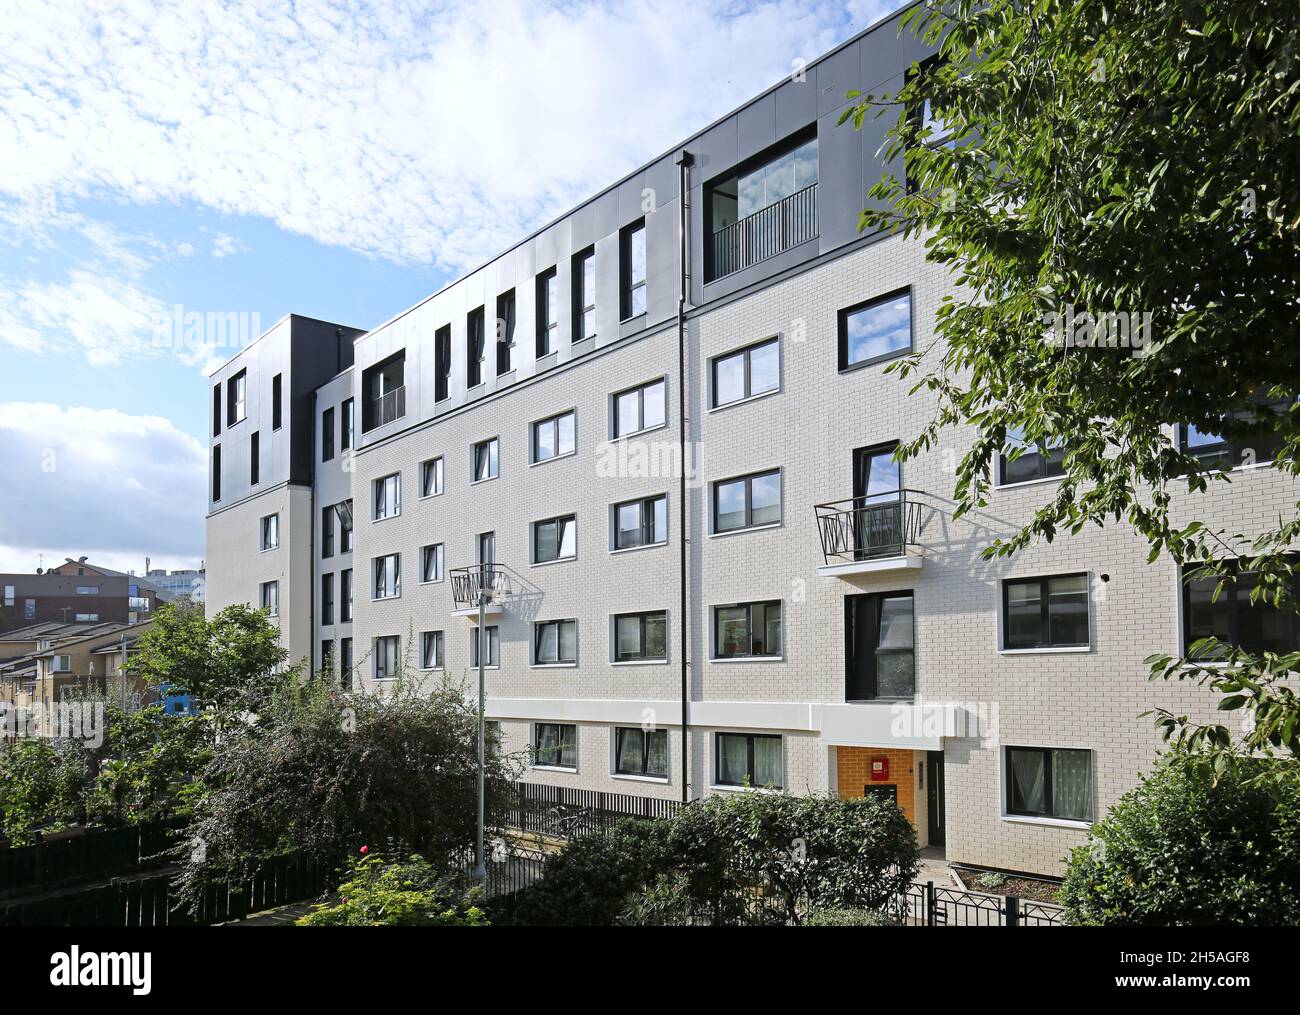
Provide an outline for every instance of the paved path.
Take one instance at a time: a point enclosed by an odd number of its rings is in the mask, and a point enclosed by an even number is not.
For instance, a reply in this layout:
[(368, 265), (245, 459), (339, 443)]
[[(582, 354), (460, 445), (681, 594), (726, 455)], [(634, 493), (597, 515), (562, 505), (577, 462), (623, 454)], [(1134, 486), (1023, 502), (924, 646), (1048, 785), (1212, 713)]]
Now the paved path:
[(311, 912), (315, 905), (315, 901), (309, 901), (260, 912), (241, 920), (234, 921), (221, 925), (231, 927), (260, 926), (292, 926), (297, 919)]

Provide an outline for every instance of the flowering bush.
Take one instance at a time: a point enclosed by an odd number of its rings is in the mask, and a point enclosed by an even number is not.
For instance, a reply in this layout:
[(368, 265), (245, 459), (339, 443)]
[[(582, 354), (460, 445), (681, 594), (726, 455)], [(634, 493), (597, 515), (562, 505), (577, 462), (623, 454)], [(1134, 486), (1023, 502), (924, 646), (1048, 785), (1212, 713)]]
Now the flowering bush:
[(335, 905), (318, 905), (314, 912), (296, 921), (301, 926), (486, 926), (490, 923), (478, 905), (482, 896), (480, 888), (463, 889), (440, 875), (428, 862), (417, 854), (400, 861), (387, 860), (364, 845), (350, 865), (349, 876), (339, 887), (340, 902)]

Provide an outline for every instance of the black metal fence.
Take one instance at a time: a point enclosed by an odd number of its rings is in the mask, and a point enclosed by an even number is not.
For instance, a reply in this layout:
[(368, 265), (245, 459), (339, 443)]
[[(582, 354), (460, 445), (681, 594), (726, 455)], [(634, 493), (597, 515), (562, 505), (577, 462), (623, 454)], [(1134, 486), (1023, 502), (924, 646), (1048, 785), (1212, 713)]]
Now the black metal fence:
[(684, 807), (681, 801), (529, 783), (515, 783), (512, 798), (503, 822), (507, 827), (523, 832), (561, 840), (606, 831), (617, 822), (626, 818), (653, 819), (672, 818)]
[(818, 236), (817, 184), (814, 183), (713, 233), (710, 270), (710, 279), (722, 278)]
[(92, 879), (119, 876), (161, 866), (167, 862), (160, 854), (173, 843), (172, 836), (177, 826), (165, 824), (144, 824), (136, 826), (93, 831), (77, 836), (28, 846), (0, 849), (0, 899), (36, 893)]
[(932, 880), (923, 884), (914, 882), (905, 894), (909, 924), (923, 926), (1059, 926), (1063, 924), (1061, 906), (1018, 897), (979, 893), (935, 885)]

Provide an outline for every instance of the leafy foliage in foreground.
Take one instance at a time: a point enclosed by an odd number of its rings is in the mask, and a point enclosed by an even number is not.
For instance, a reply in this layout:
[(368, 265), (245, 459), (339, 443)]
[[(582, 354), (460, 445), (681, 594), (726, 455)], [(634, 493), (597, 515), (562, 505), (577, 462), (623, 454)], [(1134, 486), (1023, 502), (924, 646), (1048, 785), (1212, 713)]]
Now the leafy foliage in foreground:
[(404, 860), (386, 860), (369, 850), (351, 861), (346, 879), (339, 887), (340, 900), (337, 904), (317, 906), (313, 912), (297, 921), (297, 926), (486, 926), (490, 923), (480, 906), (481, 888), (464, 889), (441, 874), (421, 856), (413, 855)]

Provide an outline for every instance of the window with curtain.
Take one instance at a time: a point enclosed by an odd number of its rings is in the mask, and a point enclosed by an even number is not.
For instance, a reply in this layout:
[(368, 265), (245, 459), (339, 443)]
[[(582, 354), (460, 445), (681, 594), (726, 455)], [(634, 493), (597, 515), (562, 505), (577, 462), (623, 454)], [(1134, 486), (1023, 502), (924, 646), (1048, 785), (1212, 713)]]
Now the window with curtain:
[(374, 520), (380, 520), (400, 514), (400, 474), (394, 474), (374, 480), (373, 484), (374, 504), (373, 516)]
[(472, 463), (472, 482), (479, 482), (491, 479), (497, 478), (499, 474), (499, 443), (497, 438), (492, 438), (476, 443), (473, 448)]
[(400, 671), (400, 641), (399, 636), (385, 636), (374, 639), (374, 676), (376, 680), (392, 679), (398, 676)]
[(668, 736), (666, 730), (647, 730), (621, 727), (615, 729), (615, 774), (641, 776), (655, 778), (666, 778), (668, 767)]
[(1091, 754), (1089, 750), (1009, 747), (1006, 752), (1007, 786), (1007, 810), (1008, 814), (1087, 821), (1092, 819)]
[(441, 582), (444, 578), (444, 545), (440, 543), (424, 546), (421, 550), (421, 583)]
[(715, 607), (715, 627), (714, 636), (715, 658), (778, 657), (782, 654), (781, 601), (769, 601)]
[(534, 728), (534, 765), (540, 767), (557, 767), (571, 769), (577, 767), (576, 740), (576, 725), (545, 723), (535, 723)]
[(515, 345), (516, 303), (515, 290), (511, 289), (497, 298), (497, 319), (496, 328), (497, 350), (496, 372), (499, 377), (513, 370), (513, 352)]
[(619, 615), (614, 618), (615, 638), (615, 661), (660, 661), (666, 659), (666, 611), (654, 611)]
[(444, 471), (443, 457), (439, 456), (422, 462), (420, 469), (421, 485), (420, 496), (424, 498), (440, 495), (443, 491)]
[(444, 631), (428, 631), (421, 634), (421, 668), (426, 670), (443, 668), (444, 663)]
[[(486, 626), (483, 636), (486, 644), (486, 654), (484, 660), (484, 667), (499, 667), (499, 627), (495, 625)], [(480, 636), (479, 631), (476, 629), (470, 632), (470, 668), (477, 668), (479, 657), (479, 646)]]
[(536, 664), (543, 665), (566, 663), (577, 663), (577, 620), (561, 620), (535, 623), (534, 659)]
[(576, 557), (576, 516), (570, 515), (554, 519), (548, 519), (534, 523), (534, 562), (543, 563)]
[(717, 785), (778, 788), (783, 788), (782, 738), (778, 735), (718, 733), (716, 737), (716, 752), (715, 780)]

